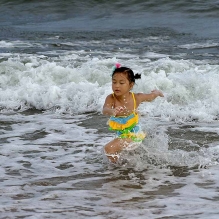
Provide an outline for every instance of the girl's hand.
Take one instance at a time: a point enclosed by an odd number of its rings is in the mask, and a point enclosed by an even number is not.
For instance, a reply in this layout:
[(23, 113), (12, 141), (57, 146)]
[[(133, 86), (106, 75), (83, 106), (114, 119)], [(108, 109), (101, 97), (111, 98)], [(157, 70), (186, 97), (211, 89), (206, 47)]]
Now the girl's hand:
[(151, 93), (155, 94), (157, 96), (164, 97), (163, 93), (161, 91), (157, 90), (152, 90)]
[(120, 106), (113, 109), (113, 116), (115, 116), (123, 111), (124, 109), (124, 108)]

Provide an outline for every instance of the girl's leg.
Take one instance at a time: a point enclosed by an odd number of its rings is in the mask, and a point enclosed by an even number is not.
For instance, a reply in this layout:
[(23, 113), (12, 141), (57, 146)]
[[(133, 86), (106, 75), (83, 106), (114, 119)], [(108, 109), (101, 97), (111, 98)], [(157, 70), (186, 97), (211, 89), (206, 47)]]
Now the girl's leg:
[(127, 145), (133, 141), (130, 139), (123, 139), (117, 138), (111, 141), (107, 144), (106, 143), (104, 150), (105, 148), (105, 153), (107, 157), (108, 157), (111, 162), (116, 163), (119, 157), (120, 152), (126, 147), (129, 146)]

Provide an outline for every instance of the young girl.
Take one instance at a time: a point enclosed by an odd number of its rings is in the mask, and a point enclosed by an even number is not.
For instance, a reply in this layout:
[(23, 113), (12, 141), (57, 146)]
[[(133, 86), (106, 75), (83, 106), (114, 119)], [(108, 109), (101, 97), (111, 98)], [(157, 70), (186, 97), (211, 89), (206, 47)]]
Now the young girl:
[(113, 93), (107, 96), (102, 110), (103, 114), (111, 116), (109, 120), (109, 124), (110, 130), (114, 130), (117, 134), (116, 138), (105, 145), (105, 152), (110, 161), (115, 163), (118, 160), (120, 152), (124, 149), (128, 149), (133, 146), (142, 142), (146, 135), (146, 134), (141, 131), (138, 122), (138, 116), (137, 109), (140, 104), (145, 101), (151, 101), (158, 97), (158, 96), (163, 97), (162, 91), (157, 90), (153, 90), (150, 94), (138, 93), (133, 93), (129, 91), (133, 88), (135, 83), (135, 79), (140, 79), (142, 75), (138, 74), (134, 74), (130, 68), (125, 67), (121, 67), (121, 64), (116, 64), (116, 67), (112, 75), (112, 87)]

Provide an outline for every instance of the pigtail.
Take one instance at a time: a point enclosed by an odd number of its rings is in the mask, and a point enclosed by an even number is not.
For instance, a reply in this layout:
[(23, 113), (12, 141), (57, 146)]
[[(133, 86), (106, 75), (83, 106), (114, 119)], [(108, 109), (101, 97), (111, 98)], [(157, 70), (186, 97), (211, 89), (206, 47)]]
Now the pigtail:
[(141, 74), (136, 73), (134, 76), (134, 79), (141, 79)]

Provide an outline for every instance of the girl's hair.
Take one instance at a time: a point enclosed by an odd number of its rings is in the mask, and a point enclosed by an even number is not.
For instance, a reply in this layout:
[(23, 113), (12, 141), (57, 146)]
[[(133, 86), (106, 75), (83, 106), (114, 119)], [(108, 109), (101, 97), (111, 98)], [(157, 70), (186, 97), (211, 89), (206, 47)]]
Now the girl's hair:
[(112, 78), (114, 74), (117, 73), (121, 73), (126, 74), (127, 78), (131, 84), (133, 81), (135, 84), (135, 79), (139, 79), (141, 78), (141, 74), (134, 74), (134, 73), (130, 68), (124, 67), (118, 67), (117, 69), (116, 67), (112, 74)]

